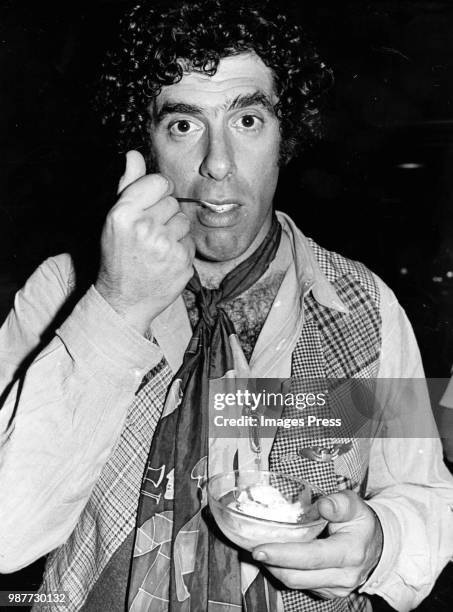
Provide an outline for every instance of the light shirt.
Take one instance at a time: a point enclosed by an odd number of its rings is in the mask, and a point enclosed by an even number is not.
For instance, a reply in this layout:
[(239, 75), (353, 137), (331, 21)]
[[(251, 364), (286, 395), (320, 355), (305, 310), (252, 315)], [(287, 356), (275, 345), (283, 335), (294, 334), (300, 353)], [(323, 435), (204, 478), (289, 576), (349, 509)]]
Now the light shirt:
[[(159, 345), (144, 338), (124, 321), (95, 290), (91, 287), (28, 369), (24, 380), (11, 388), (0, 416), (0, 572), (16, 571), (65, 542), (73, 530), (104, 465), (120, 435), (130, 405), (143, 376), (165, 356), (173, 372), (178, 368), (191, 333), (183, 301), (179, 298), (153, 322), (152, 329)], [(367, 493), (367, 501), (379, 517), (384, 532), (384, 546), (380, 562), (360, 591), (381, 596), (398, 610), (411, 610), (428, 594), (442, 568), (453, 555), (453, 480), (443, 463), (440, 446), (426, 393), (410, 399), (413, 417), (422, 421), (433, 434), (422, 438), (376, 438), (371, 445)], [(303, 321), (303, 300), (308, 291), (324, 306), (340, 310), (345, 308), (320, 269), (309, 244), (287, 216), (279, 214), (285, 234), (298, 242), (297, 257), (289, 270), (294, 276), (290, 284), (301, 289), (288, 294), (289, 282), (284, 279), (254, 350), (250, 365), (255, 376), (284, 376), (290, 366), (291, 354)], [(62, 255), (45, 261), (16, 296), (14, 307), (0, 331), (0, 367), (1, 387), (6, 389), (19, 364), (38, 344), (41, 336), (74, 287), (74, 272), (70, 256)], [(423, 370), (417, 345), (410, 324), (391, 290), (375, 276), (381, 297), (382, 337), (379, 378), (422, 378)], [(280, 357), (272, 362), (263, 349), (270, 341)], [(285, 317), (274, 315), (279, 308), (285, 311)]]

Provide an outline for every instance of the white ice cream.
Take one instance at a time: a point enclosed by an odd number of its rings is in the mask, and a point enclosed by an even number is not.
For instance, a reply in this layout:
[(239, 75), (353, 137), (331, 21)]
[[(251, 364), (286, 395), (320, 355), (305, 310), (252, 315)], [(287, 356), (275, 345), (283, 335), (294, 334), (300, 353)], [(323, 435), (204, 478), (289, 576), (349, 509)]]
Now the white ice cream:
[(259, 518), (282, 522), (299, 523), (304, 513), (301, 501), (290, 503), (284, 497), (276, 488), (266, 484), (258, 484), (245, 488), (239, 495), (237, 499), (229, 504), (230, 507), (242, 513)]

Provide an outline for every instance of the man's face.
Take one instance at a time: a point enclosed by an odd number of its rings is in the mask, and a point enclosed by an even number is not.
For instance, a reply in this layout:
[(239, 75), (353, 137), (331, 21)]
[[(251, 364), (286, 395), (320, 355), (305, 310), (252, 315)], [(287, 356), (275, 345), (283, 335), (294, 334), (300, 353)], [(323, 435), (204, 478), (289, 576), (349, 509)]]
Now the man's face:
[(181, 203), (182, 210), (190, 219), (198, 256), (212, 261), (227, 261), (242, 255), (255, 239), (257, 247), (271, 226), (272, 202), (278, 178), (278, 165), (280, 140), (279, 123), (273, 111), (276, 100), (271, 70), (255, 54), (242, 54), (220, 60), (216, 74), (212, 77), (193, 72), (187, 73), (179, 83), (164, 87), (155, 102), (151, 132), (152, 146), (159, 171), (172, 179), (175, 185), (174, 197), (207, 201), (211, 206), (190, 202)]

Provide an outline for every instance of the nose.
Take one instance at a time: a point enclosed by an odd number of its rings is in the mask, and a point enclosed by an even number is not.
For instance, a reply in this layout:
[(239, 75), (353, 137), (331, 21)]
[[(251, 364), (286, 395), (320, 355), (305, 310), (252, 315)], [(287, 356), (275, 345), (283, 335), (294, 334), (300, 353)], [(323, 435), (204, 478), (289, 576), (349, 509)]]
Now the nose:
[(200, 173), (203, 177), (212, 179), (216, 181), (222, 181), (228, 178), (233, 174), (235, 169), (234, 156), (234, 150), (228, 136), (223, 129), (218, 129), (209, 133), (206, 153), (200, 167)]

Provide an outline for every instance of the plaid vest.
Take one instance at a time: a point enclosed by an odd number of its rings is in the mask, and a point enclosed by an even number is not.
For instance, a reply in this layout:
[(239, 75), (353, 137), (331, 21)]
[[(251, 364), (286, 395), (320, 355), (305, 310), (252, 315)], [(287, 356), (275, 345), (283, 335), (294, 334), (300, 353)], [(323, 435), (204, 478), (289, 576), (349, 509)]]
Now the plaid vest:
[[(89, 594), (116, 551), (134, 531), (139, 492), (151, 441), (173, 374), (163, 359), (144, 379), (129, 410), (121, 436), (109, 459), (105, 465), (75, 528), (67, 542), (49, 555), (40, 592), (67, 591), (70, 605), (63, 610), (75, 612), (81, 609)], [(310, 240), (310, 244), (323, 273), (332, 284), (350, 313), (345, 314), (322, 306), (309, 294), (305, 299), (303, 330), (292, 355), (292, 378), (299, 379), (377, 377), (381, 344), (381, 324), (378, 289), (371, 273), (363, 265), (321, 248)], [(301, 440), (281, 429), (277, 432), (269, 458), (270, 469), (309, 479), (328, 492), (347, 487), (358, 491), (363, 490), (366, 483), (368, 455), (355, 440), (349, 452), (328, 463), (320, 463), (300, 456)], [(300, 591), (283, 590), (282, 594), (285, 612), (306, 610), (323, 612), (360, 611), (366, 609), (366, 597), (356, 595), (331, 601), (322, 601)], [(316, 438), (303, 440), (303, 445), (330, 445), (329, 439)], [(63, 608), (54, 603), (44, 609), (54, 612)], [(33, 609), (43, 610), (42, 605)]]
[[(377, 378), (381, 343), (381, 324), (378, 289), (371, 273), (361, 264), (327, 251), (310, 241), (311, 246), (322, 271), (334, 287), (340, 299), (349, 309), (349, 314), (344, 314), (320, 305), (310, 293), (305, 300), (305, 317), (303, 329), (292, 356), (293, 393), (298, 391), (298, 381), (328, 379)], [(352, 446), (348, 452), (328, 462), (318, 462), (300, 455), (301, 448), (320, 446), (330, 448), (333, 441), (322, 437), (322, 431), (300, 440), (296, 430), (279, 428), (269, 458), (269, 469), (303, 478), (316, 484), (329, 494), (347, 487), (359, 493), (365, 491), (368, 462), (368, 445), (362, 446), (360, 439), (351, 438)], [(364, 611), (367, 606), (367, 597), (354, 594), (347, 598), (323, 601), (303, 592), (288, 589), (282, 591), (285, 612), (331, 612)], [(295, 408), (290, 408), (285, 415), (291, 418), (300, 416)], [(320, 410), (317, 414), (321, 416), (330, 416)]]

